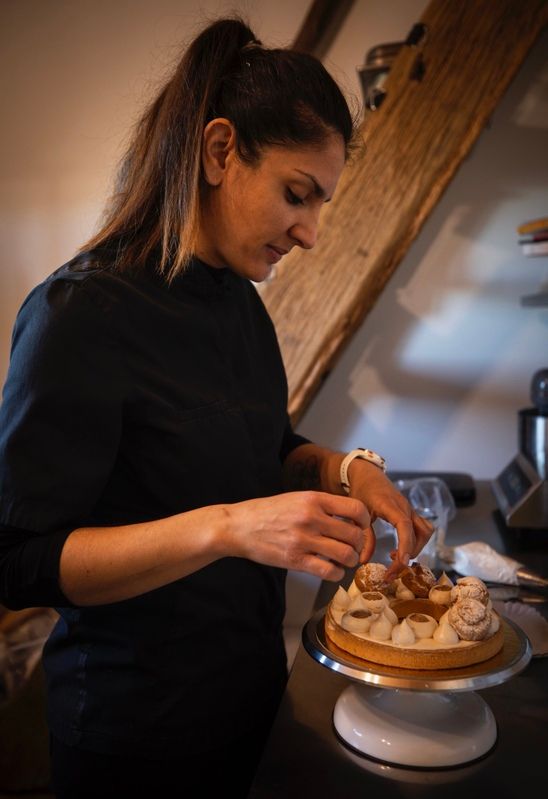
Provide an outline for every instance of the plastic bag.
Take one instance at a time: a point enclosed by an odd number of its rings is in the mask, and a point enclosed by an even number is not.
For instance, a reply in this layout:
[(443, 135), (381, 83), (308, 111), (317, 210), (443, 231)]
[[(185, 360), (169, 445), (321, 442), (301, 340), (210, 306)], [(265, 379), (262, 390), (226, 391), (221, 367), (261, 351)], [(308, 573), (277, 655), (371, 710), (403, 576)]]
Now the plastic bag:
[[(417, 513), (430, 521), (435, 527), (433, 534), (426, 545), (416, 558), (420, 563), (431, 568), (439, 568), (440, 562), (440, 552), (444, 545), (448, 523), (456, 516), (456, 506), (452, 495), (446, 483), (438, 477), (423, 477), (419, 478), (394, 481), (394, 485), (408, 500)], [(396, 537), (396, 531), (392, 526), (382, 520), (378, 519), (375, 523), (375, 529), (378, 536), (389, 534)]]

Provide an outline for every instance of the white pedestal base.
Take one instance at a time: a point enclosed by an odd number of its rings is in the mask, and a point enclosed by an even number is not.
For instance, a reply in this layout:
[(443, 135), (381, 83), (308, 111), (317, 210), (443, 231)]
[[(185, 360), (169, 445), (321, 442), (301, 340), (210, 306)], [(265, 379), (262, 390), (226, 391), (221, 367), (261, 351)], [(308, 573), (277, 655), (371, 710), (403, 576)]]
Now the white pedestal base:
[(493, 747), (497, 738), (496, 724), (492, 711), (484, 700), (474, 692), (458, 693), (412, 691), (397, 689), (377, 689), (360, 685), (352, 685), (343, 691), (336, 703), (334, 711), (334, 726), (341, 739), (359, 752), (385, 762), (415, 767), (440, 768), (464, 764), (481, 757)]

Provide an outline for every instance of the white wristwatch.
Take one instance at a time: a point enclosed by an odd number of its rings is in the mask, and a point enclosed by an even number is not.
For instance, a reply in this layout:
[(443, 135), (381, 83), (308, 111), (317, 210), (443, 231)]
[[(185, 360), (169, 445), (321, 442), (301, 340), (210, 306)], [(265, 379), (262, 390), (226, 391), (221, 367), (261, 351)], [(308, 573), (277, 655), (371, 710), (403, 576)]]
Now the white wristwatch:
[(340, 468), (340, 481), (344, 490), (348, 495), (350, 492), (350, 486), (348, 478), (348, 469), (351, 462), (356, 458), (367, 460), (385, 472), (387, 468), (385, 459), (377, 453), (369, 449), (358, 448), (349, 452), (342, 461)]

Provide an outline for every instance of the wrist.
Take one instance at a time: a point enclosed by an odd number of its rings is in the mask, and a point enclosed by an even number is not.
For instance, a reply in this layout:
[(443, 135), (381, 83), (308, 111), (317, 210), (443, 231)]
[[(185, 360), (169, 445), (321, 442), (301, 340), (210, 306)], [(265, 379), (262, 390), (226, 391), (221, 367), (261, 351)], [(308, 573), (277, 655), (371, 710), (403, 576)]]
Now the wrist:
[(208, 509), (210, 511), (209, 542), (210, 549), (215, 558), (232, 557), (241, 557), (242, 555), (239, 550), (236, 532), (237, 526), (234, 521), (234, 505), (230, 504), (220, 504), (212, 506)]

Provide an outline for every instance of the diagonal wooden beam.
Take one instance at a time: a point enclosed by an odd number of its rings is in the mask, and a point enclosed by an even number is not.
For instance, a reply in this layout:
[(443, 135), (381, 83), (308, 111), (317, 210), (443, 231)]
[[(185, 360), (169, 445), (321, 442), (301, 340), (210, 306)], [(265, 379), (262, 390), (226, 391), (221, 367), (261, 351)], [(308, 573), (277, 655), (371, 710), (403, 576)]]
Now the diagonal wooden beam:
[(327, 52), (352, 6), (356, 0), (314, 0), (292, 45), (294, 49), (309, 53), (321, 59)]
[(429, 31), (419, 47), (405, 46), (397, 56), (386, 83), (387, 97), (378, 111), (368, 112), (362, 131), (366, 152), (345, 169), (333, 201), (325, 208), (316, 248), (311, 252), (293, 250), (281, 264), (276, 278), (259, 289), (276, 327), (289, 380), (289, 411), (294, 423), (299, 420), (355, 330), (359, 327), (484, 127), (543, 26), (548, 23), (548, 4), (543, 0), (432, 0), (421, 19)]

